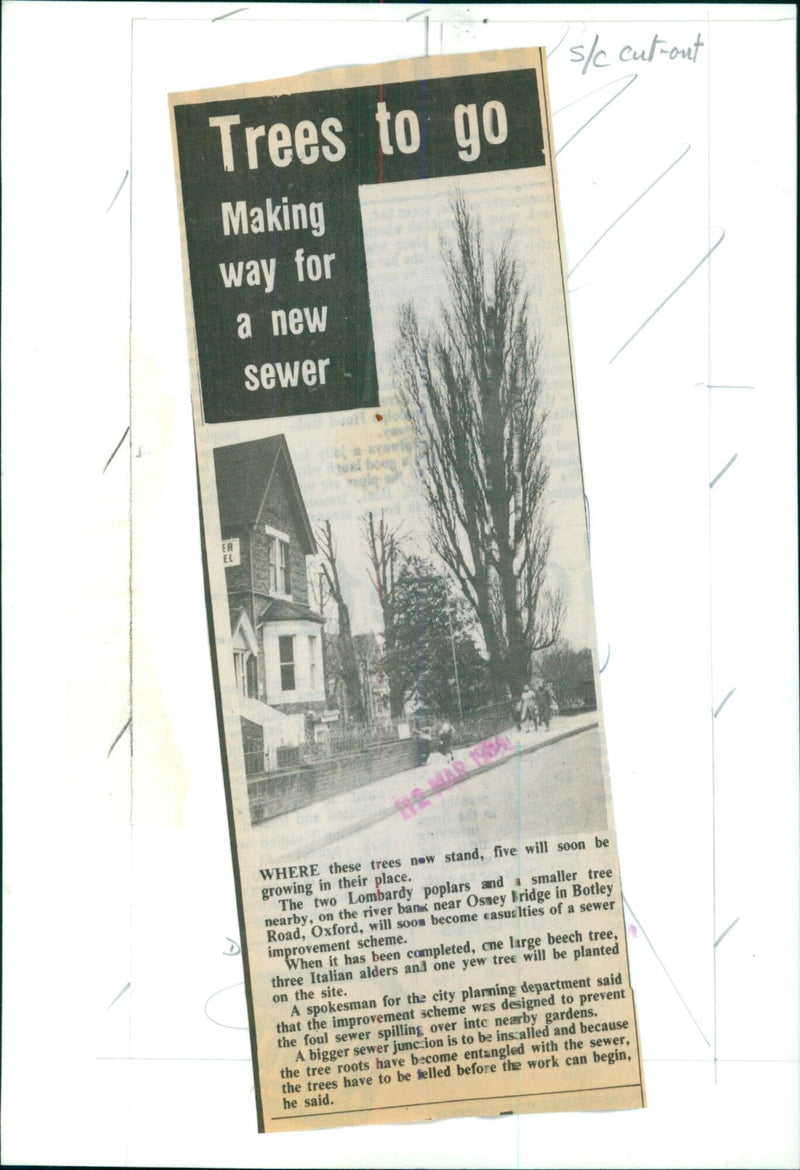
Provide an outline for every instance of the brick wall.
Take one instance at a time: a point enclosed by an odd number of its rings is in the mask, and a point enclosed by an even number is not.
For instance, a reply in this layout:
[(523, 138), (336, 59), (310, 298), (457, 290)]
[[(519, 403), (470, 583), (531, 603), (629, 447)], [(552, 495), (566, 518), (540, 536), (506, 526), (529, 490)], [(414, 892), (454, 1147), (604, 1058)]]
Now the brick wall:
[(243, 745), (244, 752), (263, 752), (264, 743), (263, 728), (258, 724), (244, 717), (240, 717)]
[(262, 596), (267, 596), (270, 590), (269, 567), (269, 549), (272, 538), (268, 537), (261, 527), (252, 530), (250, 537), (250, 546), (252, 558), (253, 580), (254, 589)]
[(249, 594), (250, 590), (249, 534), (247, 528), (236, 531), (224, 531), (223, 540), (238, 538), (240, 550), (240, 564), (226, 567), (225, 572), (226, 586), (229, 597), (234, 594), (241, 593)]
[(303, 807), (330, 796), (356, 789), (377, 779), (381, 779), (417, 766), (418, 762), (418, 750), (416, 738), (371, 747), (364, 751), (333, 758), (309, 767), (290, 772), (278, 773), (248, 781), (252, 823), (256, 824)]
[(287, 472), (281, 459), (272, 477), (268, 494), (259, 517), (259, 523), (269, 525), (280, 531), (290, 533), (291, 518), (293, 509), (290, 504), (290, 493), (287, 482)]
[(292, 599), (298, 604), (309, 605), (306, 555), (303, 553), (299, 538), (292, 532), (292, 540), (290, 544), (290, 583)]
[(264, 743), (263, 728), (259, 725), (244, 717), (240, 717), (243, 749), (245, 756), (245, 768), (247, 775), (256, 772), (264, 767)]
[[(304, 605), (308, 605), (308, 593), (305, 555), (302, 550), (300, 529), (289, 502), (290, 495), (286, 481), (286, 470), (279, 464), (270, 486), (270, 490), (260, 517), (260, 526), (267, 525), (288, 535), (290, 539), (290, 587), (293, 600)], [(268, 540), (262, 529), (255, 540), (253, 549), (254, 577), (257, 590), (261, 581), (268, 582), (267, 572)]]

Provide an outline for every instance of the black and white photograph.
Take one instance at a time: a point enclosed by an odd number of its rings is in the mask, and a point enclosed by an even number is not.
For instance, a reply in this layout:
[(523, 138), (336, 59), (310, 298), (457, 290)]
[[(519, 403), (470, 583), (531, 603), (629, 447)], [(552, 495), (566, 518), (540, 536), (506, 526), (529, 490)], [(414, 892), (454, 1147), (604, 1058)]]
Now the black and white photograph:
[[(236, 690), (241, 720), (243, 752), (254, 825), (391, 777), (401, 796), (388, 801), (404, 819), (416, 814), (416, 804), (403, 795), (425, 781), (448, 789), (478, 769), (504, 767), (490, 779), (495, 793), (504, 776), (513, 785), (521, 755), (547, 746), (551, 750), (525, 763), (526, 782), (564, 794), (566, 755), (575, 745), (560, 742), (581, 732), (580, 759), (598, 729), (591, 649), (574, 647), (561, 636), (564, 602), (547, 591), (545, 599), (547, 630), (523, 642), (514, 663), (503, 621), (495, 628), (462, 591), (446, 561), (430, 545), (427, 550), (384, 511), (360, 514), (356, 541), (338, 541), (336, 527), (328, 518), (310, 518), (286, 438), (282, 434), (215, 450), (215, 461)], [(582, 816), (598, 827), (603, 825), (602, 788)], [(352, 802), (355, 821), (366, 797), (363, 792)], [(520, 598), (530, 574), (511, 587)], [(550, 818), (538, 807), (538, 824), (546, 828)], [(578, 798), (567, 782), (569, 800)], [(518, 618), (523, 639), (528, 627)]]
[[(533, 832), (570, 831), (606, 825), (590, 612), (585, 599), (586, 559), (578, 468), (571, 463), (569, 383), (552, 358), (559, 319), (543, 312), (543, 272), (548, 266), (544, 200), (525, 218), (519, 214), (519, 178), (494, 194), (489, 226), (484, 227), (485, 178), (470, 193), (441, 181), (439, 192), (414, 198), (414, 184), (395, 184), (364, 205), (369, 258), (379, 272), (389, 236), (399, 280), (374, 285), (382, 407), (353, 426), (339, 423), (333, 453), (321, 428), (310, 445), (299, 428), (215, 450), (214, 457), (233, 653), (250, 807), (254, 826), (324, 801), (325, 823), (343, 829), (381, 803), (405, 820), (415, 818), (426, 795), (459, 786), (448, 802), (452, 816), (475, 804), (489, 782), (498, 804)], [(325, 508), (325, 455), (350, 492), (349, 511)], [(513, 791), (521, 775), (529, 798), (521, 806)], [(522, 235), (539, 243), (521, 261)], [(419, 297), (421, 257), (429, 273)], [(380, 240), (371, 241), (370, 225), (380, 221)]]

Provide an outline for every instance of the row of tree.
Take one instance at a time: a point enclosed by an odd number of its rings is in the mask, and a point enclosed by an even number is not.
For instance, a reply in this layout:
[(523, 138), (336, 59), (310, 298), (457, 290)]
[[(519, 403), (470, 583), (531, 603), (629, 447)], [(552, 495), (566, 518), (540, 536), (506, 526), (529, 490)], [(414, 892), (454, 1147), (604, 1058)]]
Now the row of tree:
[(402, 718), (409, 707), (454, 719), (485, 704), (491, 686), (488, 662), (475, 641), (481, 636), (468, 606), (448, 575), (428, 559), (408, 551), (401, 525), (391, 525), (383, 513), (367, 512), (359, 521), (368, 576), (376, 595), (383, 621), (383, 636), (353, 634), (350, 607), (343, 592), (335, 537), (329, 520), (316, 527), (321, 571), (317, 600), (323, 612), (330, 601), (335, 605), (338, 633), (326, 635), (326, 672), (332, 693), (342, 693), (350, 719), (364, 723), (370, 716), (370, 690), (387, 699), (386, 715), (395, 720)]

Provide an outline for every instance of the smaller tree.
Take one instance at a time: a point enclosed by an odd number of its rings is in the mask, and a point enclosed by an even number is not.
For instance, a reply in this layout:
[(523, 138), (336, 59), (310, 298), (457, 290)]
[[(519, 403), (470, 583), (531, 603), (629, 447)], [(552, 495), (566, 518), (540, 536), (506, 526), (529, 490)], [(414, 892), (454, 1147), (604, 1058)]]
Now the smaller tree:
[(395, 645), (389, 659), (406, 701), (414, 704), (430, 715), (458, 719), (463, 714), (484, 705), (491, 685), (488, 662), (480, 652), (473, 638), (475, 626), (470, 610), (448, 576), (437, 570), (431, 562), (416, 555), (405, 559), (394, 584), (396, 634)]
[(353, 640), (360, 675), (363, 701), (367, 722), (381, 721), (385, 713), (384, 709), (382, 680), (382, 661), (378, 639), (374, 633), (356, 634)]

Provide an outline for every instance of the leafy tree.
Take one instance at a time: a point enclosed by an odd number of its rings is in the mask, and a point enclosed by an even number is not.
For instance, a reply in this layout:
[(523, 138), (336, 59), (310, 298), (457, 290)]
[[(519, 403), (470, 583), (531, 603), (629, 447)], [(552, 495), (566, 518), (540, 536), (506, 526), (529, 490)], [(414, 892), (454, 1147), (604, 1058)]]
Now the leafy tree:
[(591, 650), (587, 648), (576, 650), (568, 642), (560, 640), (557, 644), (544, 652), (538, 659), (538, 668), (541, 675), (551, 687), (561, 709), (595, 702), (594, 689), (594, 681)]
[(431, 561), (415, 556), (405, 559), (395, 581), (395, 645), (388, 660), (402, 688), (405, 701), (422, 708), (431, 716), (445, 716), (454, 719), (485, 704), (487, 690), (490, 685), (488, 664), (473, 640), (475, 629), (474, 617), (448, 576), (437, 570)]

